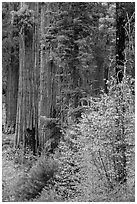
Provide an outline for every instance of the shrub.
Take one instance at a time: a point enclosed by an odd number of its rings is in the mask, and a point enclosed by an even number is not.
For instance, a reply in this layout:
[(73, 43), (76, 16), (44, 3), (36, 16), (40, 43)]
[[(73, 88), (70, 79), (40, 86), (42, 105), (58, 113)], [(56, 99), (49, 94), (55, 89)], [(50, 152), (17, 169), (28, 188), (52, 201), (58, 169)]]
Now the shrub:
[(49, 185), (48, 187), (46, 187), (43, 189), (41, 193), (37, 198), (32, 200), (34, 202), (63, 202), (63, 201), (62, 197), (60, 197), (57, 195), (55, 190), (53, 186), (52, 185), (50, 189)]
[(24, 149), (25, 148), (21, 147), (18, 149), (14, 149), (14, 155), (13, 160), (16, 165), (21, 166), (25, 166), (26, 170), (29, 170), (31, 168), (38, 158), (37, 156), (34, 156), (32, 151), (28, 148), (27, 150), (27, 147), (24, 154)]
[(82, 155), (81, 149), (81, 145), (77, 140), (77, 131), (75, 125), (71, 126), (72, 129), (67, 129), (65, 132), (64, 136), (60, 142), (58, 149), (58, 151), (56, 151), (55, 157), (59, 159), (58, 160), (59, 165), (57, 173), (54, 180), (54, 184), (55, 190), (57, 197), (63, 198), (61, 199), (64, 201), (68, 201), (74, 199), (80, 192), (78, 188), (81, 179), (81, 175), (80, 173), (82, 170), (81, 162), (80, 161), (82, 158), (81, 153)]
[(57, 167), (57, 163), (55, 160), (42, 156), (41, 156), (36, 163), (30, 170), (29, 172), (25, 174), (21, 177), (19, 177), (19, 179), (16, 185), (15, 194), (15, 201), (26, 201), (36, 197), (42, 190), (47, 184), (48, 186), (48, 181), (53, 178), (54, 174), (56, 171)]
[(104, 198), (106, 201), (109, 196), (110, 192), (114, 192), (118, 185), (122, 186), (126, 184), (123, 183), (128, 183), (132, 176), (134, 176), (134, 136), (134, 99), (127, 79), (124, 79), (121, 84), (117, 84), (113, 81), (110, 87), (109, 93), (108, 95), (102, 94), (95, 103), (94, 99), (91, 100), (91, 106), (85, 114), (83, 114), (81, 122), (76, 125), (74, 123), (72, 129), (68, 129), (64, 135), (64, 139), (60, 142), (59, 149), (60, 154), (59, 159), (59, 170), (56, 176), (55, 188), (58, 195), (68, 201), (79, 201), (83, 202), (90, 201), (103, 201)]
[[(111, 84), (110, 89), (108, 95), (102, 95), (99, 101), (95, 103), (92, 99), (91, 102), (91, 107), (87, 114), (83, 115), (83, 119), (81, 124), (79, 125), (79, 129), (82, 135), (81, 141), (84, 145), (85, 152), (87, 152), (85, 159), (87, 163), (87, 168), (91, 167), (93, 170), (93, 166), (96, 167), (96, 176), (94, 170), (93, 174), (96, 178), (97, 174), (99, 179), (95, 178), (98, 180), (94, 186), (94, 189), (102, 189), (106, 186), (104, 193), (108, 191), (113, 191), (119, 183), (127, 182), (127, 179), (130, 179), (131, 175), (134, 174), (134, 162), (131, 162), (134, 157), (134, 136), (135, 138), (134, 130), (135, 126), (134, 122), (134, 97), (129, 86), (128, 79), (124, 79), (122, 83), (118, 84)], [(98, 188), (97, 185), (101, 182), (103, 186)], [(91, 177), (88, 176), (88, 182)]]

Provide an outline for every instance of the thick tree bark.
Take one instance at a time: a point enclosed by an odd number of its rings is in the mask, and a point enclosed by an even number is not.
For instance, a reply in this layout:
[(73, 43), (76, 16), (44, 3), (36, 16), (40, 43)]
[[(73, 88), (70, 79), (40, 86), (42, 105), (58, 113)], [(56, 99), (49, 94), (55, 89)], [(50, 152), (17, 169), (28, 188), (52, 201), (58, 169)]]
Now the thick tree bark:
[(103, 67), (104, 61), (104, 56), (103, 56), (104, 54), (102, 49), (100, 48), (102, 47), (96, 46), (94, 48), (94, 53), (93, 53), (95, 60), (95, 62), (96, 66), (94, 70), (93, 75), (92, 90), (93, 90), (92, 94), (96, 96), (99, 94), (100, 94), (101, 89), (104, 90), (104, 65)]
[(11, 65), (8, 69), (7, 90), (6, 88), (6, 122), (4, 132), (9, 133), (14, 133), (15, 129), (16, 119), (17, 103), (18, 87), (18, 82), (19, 70), (19, 66), (18, 59), (12, 55), (11, 58)]
[(55, 81), (56, 67), (55, 63), (53, 59), (49, 60), (51, 61), (48, 61), (46, 65), (48, 70), (47, 87), (47, 93), (48, 99), (46, 109), (47, 107), (47, 116), (49, 116), (51, 118), (56, 118), (56, 85)]
[[(55, 126), (56, 116), (56, 85), (55, 81), (56, 67), (54, 60), (51, 55), (51, 49), (47, 50), (45, 50), (45, 46), (46, 48), (47, 46), (43, 40), (44, 34), (48, 31), (44, 30), (49, 26), (50, 21), (50, 17), (48, 12), (50, 8), (50, 3), (42, 3), (41, 6), (41, 50), (40, 61), (41, 59), (40, 66), (40, 93), (39, 112), (39, 117), (40, 115), (39, 122), (39, 133), (40, 137), (39, 137), (41, 149), (43, 149), (45, 145), (45, 144), (53, 135), (54, 129), (56, 125)], [(47, 13), (47, 15), (45, 15), (45, 10)]]
[[(4, 129), (3, 131), (7, 133), (14, 133), (15, 129), (16, 119), (17, 105), (18, 87), (19, 68), (19, 58), (16, 54), (18, 53), (18, 46), (12, 46), (11, 48), (10, 61), (10, 65), (8, 66), (7, 75), (7, 79), (6, 97), (5, 103), (6, 111), (6, 120), (4, 125)], [(15, 37), (13, 31), (13, 26), (11, 21), (11, 29), (9, 35), (11, 42), (13, 41), (13, 37)], [(16, 10), (17, 4), (10, 4), (9, 7), (10, 10)]]
[(99, 40), (100, 36), (99, 38), (99, 18), (98, 16), (94, 16), (94, 20), (96, 27), (96, 28), (93, 34), (94, 35), (93, 39), (94, 43), (93, 50), (93, 55), (94, 59), (93, 64), (95, 67), (93, 71), (92, 82), (92, 95), (94, 96), (98, 96), (101, 92), (101, 90), (104, 90), (104, 84), (105, 86), (104, 81), (104, 55), (105, 57), (104, 52), (105, 52), (104, 49)]
[(47, 82), (46, 76), (47, 78), (45, 71), (45, 58), (46, 56), (44, 50), (45, 49), (44, 44), (44, 40), (43, 40), (45, 32), (44, 33), (45, 23), (45, 10), (46, 12), (45, 4), (43, 3), (41, 3), (41, 7), (40, 22), (41, 20), (40, 29), (40, 38), (41, 42), (40, 47), (40, 93), (39, 110), (39, 138), (40, 148), (43, 149), (44, 147), (45, 134), (43, 132), (43, 126), (44, 126), (43, 122), (41, 118), (41, 116), (45, 116), (46, 114), (46, 102), (47, 98), (46, 89), (46, 80)]
[(20, 39), (19, 46), (19, 82), (18, 93), (17, 110), (16, 123), (15, 140), (15, 147), (19, 147), (21, 142), (22, 142), (25, 147), (25, 141), (24, 124), (24, 114), (25, 114), (23, 110), (23, 93), (25, 93), (23, 84), (27, 83), (26, 82), (24, 78), (24, 73), (25, 65), (24, 67), (25, 59), (25, 48), (24, 37), (24, 33), (20, 33), (19, 35)]
[[(37, 150), (38, 140), (38, 80), (37, 76), (38, 72), (38, 44), (37, 31), (38, 27), (34, 25), (29, 31), (22, 30), (19, 37), (20, 39), (20, 44), (19, 57), (20, 61), (19, 78), (18, 101), (17, 110), (16, 122), (15, 143), (15, 147), (19, 147), (22, 143), (24, 148), (29, 145), (30, 145), (33, 152), (35, 154)], [(37, 4), (35, 3), (34, 3), (30, 5), (33, 10), (37, 12), (38, 12)]]

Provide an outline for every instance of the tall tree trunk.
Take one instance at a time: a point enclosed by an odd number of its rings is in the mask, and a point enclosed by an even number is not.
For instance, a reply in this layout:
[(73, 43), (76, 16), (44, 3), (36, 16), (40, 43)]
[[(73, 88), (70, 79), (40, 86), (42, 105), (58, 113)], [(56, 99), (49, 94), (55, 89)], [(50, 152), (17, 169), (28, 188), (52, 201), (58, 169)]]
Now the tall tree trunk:
[(95, 67), (93, 75), (94, 77), (92, 85), (93, 95), (98, 96), (96, 95), (100, 94), (101, 89), (104, 90), (104, 68), (103, 64), (104, 62), (104, 58), (103, 54), (104, 55), (103, 51), (100, 46), (95, 46), (94, 48), (94, 52), (93, 54), (95, 59), (96, 67)]
[[(18, 53), (18, 47), (11, 47), (11, 53), (10, 66), (8, 66), (7, 79), (6, 99), (5, 101), (7, 103), (5, 104), (6, 110), (6, 123), (4, 126), (4, 132), (9, 133), (14, 133), (15, 129), (16, 119), (17, 105), (18, 87), (19, 68), (19, 58), (18, 56), (14, 56)], [(12, 43), (14, 35), (13, 32), (13, 25), (11, 21), (10, 39)], [(10, 4), (10, 10), (16, 10), (16, 4)]]
[[(46, 46), (43, 39), (45, 32), (48, 32), (44, 29), (49, 26), (50, 20), (49, 11), (50, 7), (50, 3), (42, 3), (41, 6), (41, 52), (40, 59), (41, 57), (40, 70), (40, 93), (39, 112), (40, 117), (39, 120), (39, 125), (40, 145), (43, 150), (45, 144), (52, 136), (53, 130), (55, 126), (56, 116), (56, 86), (55, 82), (56, 66), (54, 60), (51, 55), (51, 49), (45, 51)], [(45, 16), (45, 10), (47, 14)]]
[(19, 66), (18, 59), (14, 56), (12, 54), (11, 59), (11, 65), (8, 69), (7, 89), (6, 92), (6, 122), (4, 132), (9, 133), (13, 133), (15, 130), (16, 119), (17, 105), (18, 86), (19, 69)]
[[(75, 93), (74, 94), (73, 103), (73, 107), (76, 108), (78, 107), (80, 96), (78, 89), (77, 91), (78, 87), (80, 87), (80, 82), (81, 78), (80, 73), (78, 68), (79, 64), (78, 60), (79, 48), (76, 42), (74, 42), (74, 50), (72, 62), (69, 66), (70, 66), (70, 69), (72, 69), (71, 75), (72, 81), (72, 86)], [(74, 34), (74, 39), (75, 41), (79, 39), (78, 38), (77, 34)]]
[(93, 40), (94, 42), (93, 50), (94, 62), (93, 62), (95, 67), (93, 72), (92, 81), (93, 79), (92, 86), (92, 95), (95, 96), (99, 95), (102, 88), (104, 91), (104, 49), (99, 39), (100, 39), (99, 32), (100, 34), (99, 29), (99, 17), (97, 16), (94, 17), (94, 23), (95, 21), (96, 28), (93, 34), (94, 36)]
[(42, 117), (46, 115), (46, 102), (47, 98), (46, 89), (46, 80), (45, 65), (45, 59), (46, 55), (44, 51), (45, 47), (44, 46), (44, 37), (45, 31), (44, 33), (45, 23), (45, 15), (46, 7), (45, 3), (41, 3), (41, 7), (40, 22), (41, 22), (40, 27), (40, 42), (41, 40), (40, 49), (40, 93), (39, 110), (39, 138), (40, 148), (43, 149), (44, 147), (45, 133), (43, 133), (44, 123), (43, 125), (43, 120), (41, 119), (41, 115)]
[[(22, 142), (24, 148), (28, 145), (30, 145), (33, 152), (35, 154), (37, 150), (38, 136), (38, 84), (38, 80), (37, 76), (38, 72), (38, 58), (39, 60), (38, 53), (38, 30), (37, 32), (38, 27), (34, 25), (31, 29), (26, 31), (23, 28), (20, 32), (19, 39), (20, 37), (20, 43), (19, 58), (20, 62), (19, 73), (19, 83), (18, 96), (17, 113), (16, 122), (15, 143), (15, 147), (19, 147)], [(38, 11), (38, 4), (36, 3), (30, 4), (30, 6), (28, 2), (28, 6), (32, 9), (37, 13)], [(21, 6), (24, 6), (25, 2), (24, 4)]]
[(25, 131), (22, 129), (26, 128), (24, 126), (24, 115), (25, 113), (23, 109), (23, 93), (25, 93), (24, 86), (22, 85), (26, 83), (26, 82), (24, 78), (24, 73), (25, 65), (24, 67), (25, 59), (25, 48), (24, 35), (24, 31), (23, 33), (19, 33), (19, 65), (19, 80), (18, 93), (17, 110), (16, 123), (15, 140), (15, 147), (19, 147), (20, 143), (23, 142), (24, 147), (25, 145)]
[(47, 117), (54, 118), (56, 118), (56, 86), (55, 82), (56, 66), (54, 60), (55, 59), (50, 59), (52, 60), (48, 61), (46, 65), (48, 70), (46, 71), (48, 71), (47, 75), (48, 73), (47, 84), (47, 95), (48, 97), (46, 109), (47, 109)]
[(125, 23), (125, 15), (122, 10), (121, 3), (119, 2), (117, 3), (116, 4), (116, 15), (117, 13), (116, 20), (116, 73), (117, 81), (118, 83), (122, 81), (124, 68), (124, 62), (125, 58), (124, 54), (125, 44), (125, 27), (124, 29)]

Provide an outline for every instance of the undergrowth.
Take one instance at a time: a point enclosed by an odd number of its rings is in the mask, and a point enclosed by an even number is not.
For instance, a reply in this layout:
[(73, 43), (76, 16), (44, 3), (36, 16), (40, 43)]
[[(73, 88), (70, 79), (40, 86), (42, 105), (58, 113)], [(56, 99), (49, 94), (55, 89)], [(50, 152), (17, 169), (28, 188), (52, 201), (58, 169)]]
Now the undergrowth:
[(57, 169), (57, 162), (54, 160), (50, 158), (44, 157), (46, 156), (41, 156), (28, 172), (23, 174), (22, 177), (19, 177), (16, 183), (15, 190), (14, 199), (16, 202), (19, 201), (27, 201), (34, 198), (38, 195), (39, 195), (43, 188), (49, 184), (47, 183), (51, 180), (49, 179), (53, 179), (55, 173)]
[[(28, 149), (24, 155), (24, 153), (22, 148), (20, 149), (16, 149), (9, 147), (3, 152), (3, 168), (5, 169), (8, 164), (8, 166), (6, 171), (8, 174), (8, 168), (11, 173), (9, 178), (5, 178), (6, 174), (4, 174), (2, 189), (2, 196), (3, 201), (12, 201), (16, 202), (23, 201), (28, 201), (40, 196), (41, 191), (48, 186), (49, 186), (50, 182), (53, 178), (58, 166), (57, 162), (51, 158), (43, 155), (42, 157), (34, 156), (30, 150)], [(10, 180), (8, 183), (8, 179)]]
[(59, 145), (58, 153), (56, 151), (56, 157), (58, 158), (59, 168), (54, 181), (55, 192), (58, 196), (62, 197), (64, 201), (89, 202), (106, 201), (125, 201), (134, 200), (134, 155), (134, 138), (135, 134), (134, 130), (135, 126), (134, 121), (134, 97), (130, 88), (128, 79), (124, 79), (121, 84), (116, 84), (113, 79), (108, 95), (102, 94), (101, 97), (95, 99), (91, 99), (91, 106), (86, 113), (83, 114), (81, 122), (78, 124), (74, 124), (65, 131), (64, 136)]

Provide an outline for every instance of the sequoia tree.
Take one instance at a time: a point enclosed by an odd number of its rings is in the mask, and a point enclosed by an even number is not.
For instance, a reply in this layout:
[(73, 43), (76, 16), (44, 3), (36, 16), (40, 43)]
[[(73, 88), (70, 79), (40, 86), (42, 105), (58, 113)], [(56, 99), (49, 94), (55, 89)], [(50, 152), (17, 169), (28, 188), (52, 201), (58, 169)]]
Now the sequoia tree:
[(50, 22), (50, 14), (51, 4), (49, 3), (41, 3), (40, 16), (41, 20), (40, 31), (40, 37), (41, 41), (40, 48), (40, 91), (39, 112), (39, 132), (40, 138), (39, 136), (40, 146), (42, 148), (44, 148), (45, 143), (50, 139), (52, 138), (54, 134), (54, 130), (56, 126), (56, 87), (55, 76), (57, 67), (56, 64), (52, 51), (52, 46), (46, 42), (45, 37), (48, 31)]
[(21, 7), (18, 11), (14, 13), (14, 22), (19, 29), (19, 81), (18, 94), (17, 111), (16, 122), (15, 143), (15, 147), (19, 147), (22, 144), (24, 148), (29, 145), (33, 151), (34, 155), (36, 153), (38, 142), (38, 86), (37, 73), (38, 65), (38, 34), (37, 36), (38, 23), (36, 26), (35, 21), (34, 14), (35, 12), (37, 16), (38, 8), (38, 3), (21, 3)]
[(6, 112), (6, 122), (4, 125), (4, 132), (9, 133), (13, 133), (15, 130), (16, 119), (17, 101), (18, 86), (19, 68), (19, 58), (18, 54), (19, 48), (18, 38), (18, 34), (17, 34), (12, 21), (11, 20), (11, 16), (12, 18), (11, 12), (13, 9), (16, 10), (18, 9), (18, 3), (3, 3), (3, 31), (2, 35), (3, 41), (2, 39), (3, 55), (3, 76), (5, 72), (6, 82), (6, 84), (4, 88), (6, 98), (5, 102)]

